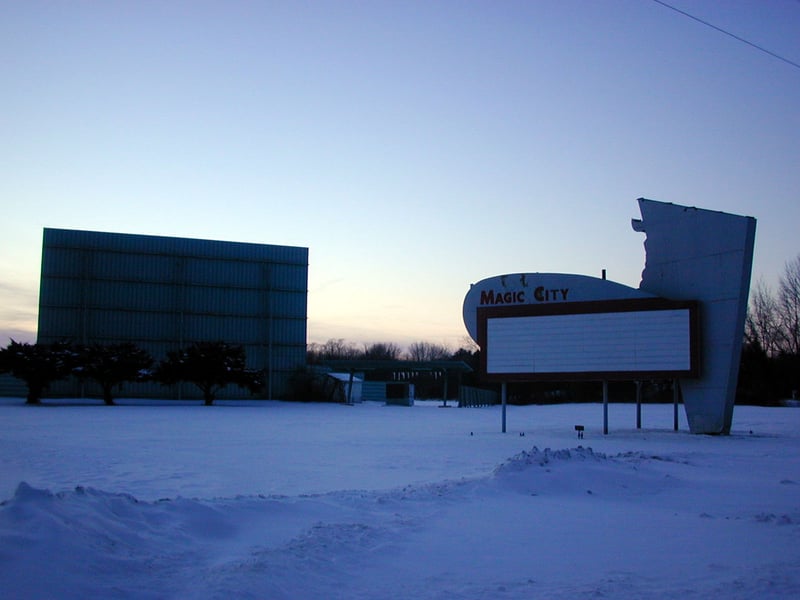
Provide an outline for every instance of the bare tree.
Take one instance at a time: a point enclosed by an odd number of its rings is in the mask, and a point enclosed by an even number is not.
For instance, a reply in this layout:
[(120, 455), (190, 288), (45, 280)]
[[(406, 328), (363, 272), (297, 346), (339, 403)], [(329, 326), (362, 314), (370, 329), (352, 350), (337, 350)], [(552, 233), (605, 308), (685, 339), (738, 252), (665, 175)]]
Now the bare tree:
[(780, 352), (782, 338), (780, 318), (777, 303), (771, 289), (763, 280), (759, 280), (751, 291), (745, 328), (745, 339), (747, 344), (762, 351), (768, 356), (775, 356)]
[(745, 330), (745, 345), (743, 349), (737, 401), (763, 403), (774, 403), (790, 394), (795, 398), (800, 387), (800, 254), (795, 259), (787, 262), (779, 280), (777, 294), (773, 293), (763, 281), (759, 281), (751, 291)]
[(473, 353), (478, 352), (479, 348), (478, 344), (468, 335), (461, 337), (461, 342), (460, 349)]
[(421, 341), (412, 343), (409, 347), (408, 352), (408, 356), (410, 360), (421, 361), (448, 360), (452, 355), (452, 351), (447, 346), (428, 342)]
[(345, 360), (358, 358), (361, 354), (358, 348), (350, 342), (346, 342), (342, 337), (337, 339), (330, 339), (323, 344), (315, 343), (308, 344), (307, 351), (307, 359), (309, 363), (313, 364), (328, 360)]
[(402, 350), (397, 344), (391, 343), (375, 343), (371, 344), (365, 344), (363, 353), (360, 358), (370, 360), (399, 360), (402, 354)]
[(779, 282), (777, 305), (779, 310), (782, 339), (782, 350), (786, 353), (792, 355), (800, 355), (800, 254), (794, 259), (787, 262)]

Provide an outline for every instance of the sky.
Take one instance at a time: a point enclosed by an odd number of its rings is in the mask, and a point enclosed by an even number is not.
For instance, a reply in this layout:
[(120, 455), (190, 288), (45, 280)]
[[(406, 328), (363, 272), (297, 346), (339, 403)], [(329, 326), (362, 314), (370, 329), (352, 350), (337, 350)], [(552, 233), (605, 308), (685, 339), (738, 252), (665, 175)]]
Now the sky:
[[(460, 310), (470, 283), (508, 272), (556, 272), (601, 275), (636, 288), (644, 265), (643, 235), (630, 229), (640, 197), (757, 217), (753, 279), (774, 287), (786, 263), (800, 253), (800, 69), (651, 0), (421, 1), (216, 2), (0, 0), (0, 201), (0, 339), (35, 340), (42, 230), (51, 227), (309, 247), (308, 342), (342, 338), (355, 343), (426, 341), (458, 348), (467, 338)], [(672, 6), (800, 64), (800, 3), (796, 0), (671, 0)]]

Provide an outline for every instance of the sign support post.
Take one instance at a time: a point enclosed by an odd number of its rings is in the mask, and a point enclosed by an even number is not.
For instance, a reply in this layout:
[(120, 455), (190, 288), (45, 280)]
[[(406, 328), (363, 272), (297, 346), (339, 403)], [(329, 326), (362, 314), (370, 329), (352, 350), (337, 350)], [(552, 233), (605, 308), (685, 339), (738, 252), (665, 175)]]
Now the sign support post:
[(501, 391), (502, 413), (502, 433), (506, 433), (506, 419), (507, 397), (507, 384), (505, 381), (501, 383)]
[(642, 386), (642, 381), (638, 379), (635, 383), (636, 387), (636, 428), (641, 430), (641, 408)]
[(673, 379), (673, 425), (674, 431), (678, 431), (679, 427), (678, 407), (679, 399), (679, 379)]

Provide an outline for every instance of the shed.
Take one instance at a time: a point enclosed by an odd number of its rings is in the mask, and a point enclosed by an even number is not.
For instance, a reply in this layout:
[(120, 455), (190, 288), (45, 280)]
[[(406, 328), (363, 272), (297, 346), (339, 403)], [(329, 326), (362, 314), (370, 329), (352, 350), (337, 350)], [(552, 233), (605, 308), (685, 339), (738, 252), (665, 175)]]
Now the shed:
[(340, 373), (333, 372), (326, 373), (323, 385), (323, 392), (329, 401), (348, 403), (358, 403), (362, 402), (363, 378), (353, 376), (351, 380), (351, 373)]
[[(325, 361), (324, 365), (337, 372), (349, 373), (348, 382), (351, 378), (355, 379), (355, 373), (363, 373), (379, 371), (397, 373), (420, 372), (430, 371), (441, 372), (444, 376), (444, 383), (443, 406), (447, 406), (447, 374), (452, 373), (461, 374), (472, 372), (472, 368), (463, 361), (415, 361), (393, 360), (332, 360)], [(405, 399), (401, 402), (389, 402), (388, 395), (395, 395), (386, 390), (386, 403), (398, 403), (410, 406), (413, 405), (413, 387), (406, 389)]]

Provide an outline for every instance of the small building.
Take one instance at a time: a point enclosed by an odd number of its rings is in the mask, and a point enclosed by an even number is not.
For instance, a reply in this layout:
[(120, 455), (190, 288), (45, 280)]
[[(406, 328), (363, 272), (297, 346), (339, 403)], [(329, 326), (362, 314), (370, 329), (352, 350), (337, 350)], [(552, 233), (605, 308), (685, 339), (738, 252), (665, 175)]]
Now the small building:
[(350, 373), (326, 373), (322, 385), (322, 392), (326, 400), (334, 402), (354, 404), (352, 403), (359, 403), (363, 401), (363, 378), (354, 376), (351, 378)]
[(413, 406), (415, 397), (415, 391), (414, 384), (407, 381), (366, 381), (363, 385), (363, 400), (383, 402), (390, 405)]

